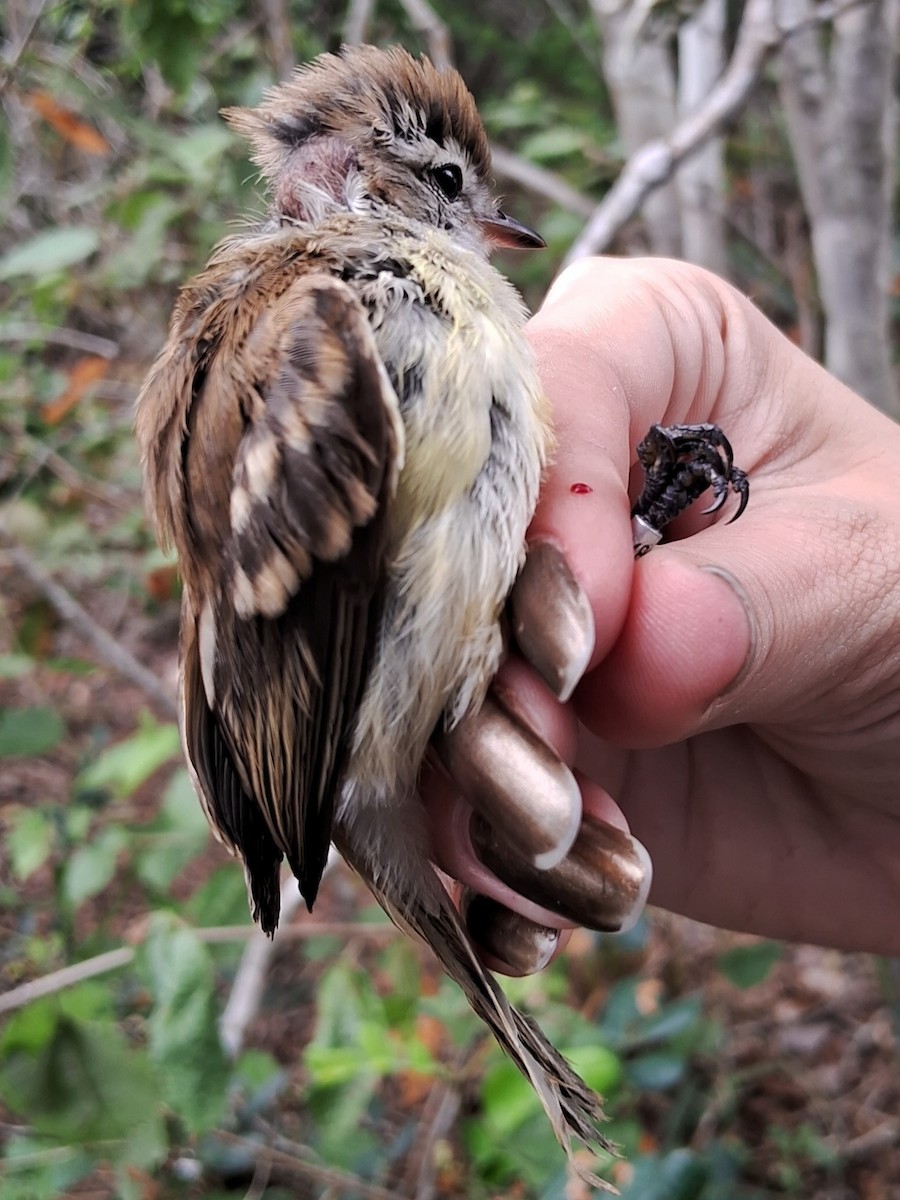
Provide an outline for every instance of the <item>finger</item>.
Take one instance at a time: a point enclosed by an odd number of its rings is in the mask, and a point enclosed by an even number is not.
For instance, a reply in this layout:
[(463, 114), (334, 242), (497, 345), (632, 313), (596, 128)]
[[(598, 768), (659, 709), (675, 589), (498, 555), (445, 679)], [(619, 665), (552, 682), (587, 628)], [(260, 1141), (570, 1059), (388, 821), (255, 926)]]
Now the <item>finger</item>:
[(432, 742), (439, 758), (471, 805), (489, 822), (515, 854), (542, 870), (555, 866), (568, 853), (576, 837), (582, 816), (581, 798), (577, 783), (569, 767), (530, 725), (518, 719), (489, 695), (478, 713), (463, 719), (452, 730), (436, 735)]
[(562, 276), (527, 329), (550, 402), (559, 445), (529, 534), (530, 560), (514, 593), (514, 628), (524, 653), (559, 696), (565, 698), (578, 677), (603, 659), (619, 636), (628, 606), (633, 566), (629, 481), (636, 446), (652, 424), (714, 420), (723, 424), (744, 467), (752, 467), (768, 453), (774, 440), (789, 444), (791, 440), (763, 403), (748, 402), (766, 394), (765, 376), (776, 356), (749, 352), (761, 338), (765, 346), (780, 337), (742, 297), (700, 269), (661, 260), (629, 261), (596, 259), (577, 265)]
[[(896, 620), (900, 589), (895, 567), (900, 548), (892, 486), (875, 482), (865, 490), (856, 473), (818, 485), (798, 486), (774, 497), (759, 496), (738, 525), (715, 527), (652, 552), (638, 563), (629, 614), (616, 645), (597, 671), (583, 681), (575, 700), (582, 721), (603, 736), (629, 746), (656, 745), (737, 721), (796, 726), (805, 720), (819, 743), (829, 721), (837, 732), (844, 715), (858, 722), (877, 686), (877, 674), (899, 649)], [(818, 774), (820, 763), (804, 763)]]
[(478, 893), (490, 897), (502, 905), (539, 925), (552, 928), (572, 927), (576, 923), (561, 918), (555, 913), (516, 893), (483, 865), (474, 851), (470, 833), (473, 811), (460, 794), (455, 784), (447, 775), (432, 764), (426, 763), (422, 773), (420, 788), (427, 813), (435, 862), (444, 873)]
[(628, 614), (617, 642), (601, 665), (584, 678), (576, 693), (574, 707), (587, 728), (618, 745), (634, 748), (663, 745), (698, 732), (705, 714), (747, 663), (753, 642), (753, 629), (748, 611), (734, 583), (713, 569), (705, 569), (678, 548), (689, 545), (687, 541), (651, 552), (637, 563)]
[(480, 958), (489, 969), (509, 976), (522, 977), (543, 969), (564, 948), (571, 936), (571, 930), (554, 929), (529, 920), (492, 899), (464, 888), (459, 901), (459, 907), (469, 933), (478, 949)]
[(509, 847), (460, 797), (450, 779), (433, 771), (423, 776), (422, 790), (429, 816), (435, 860), (445, 873), (534, 922), (550, 928), (564, 928), (579, 924), (608, 933), (630, 928), (644, 907), (652, 875), (647, 851), (629, 834), (620, 810), (600, 786), (582, 776), (579, 781), (585, 800), (585, 817), (571, 851), (562, 862), (550, 870), (540, 870)]

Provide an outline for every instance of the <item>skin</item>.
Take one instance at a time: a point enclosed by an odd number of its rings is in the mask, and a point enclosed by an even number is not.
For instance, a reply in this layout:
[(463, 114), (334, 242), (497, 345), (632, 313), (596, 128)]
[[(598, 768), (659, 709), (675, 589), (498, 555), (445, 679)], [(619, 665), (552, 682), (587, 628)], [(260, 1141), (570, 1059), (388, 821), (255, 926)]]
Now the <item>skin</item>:
[[(651, 903), (722, 927), (853, 950), (900, 954), (900, 494), (896, 482), (900, 428), (807, 358), (730, 285), (695, 267), (668, 261), (595, 259), (579, 263), (560, 278), (527, 329), (555, 415), (559, 445), (529, 539), (550, 539), (561, 549), (590, 601), (596, 624), (595, 652), (570, 704), (561, 706), (528, 666), (512, 658), (495, 685), (500, 695), (580, 771), (584, 803), (610, 820), (625, 821), (654, 859)], [(672, 531), (673, 540), (634, 562), (629, 515), (629, 474), (634, 447), (652, 423), (707, 422), (721, 425), (751, 480), (751, 503), (738, 525), (726, 525), (734, 499), (716, 519), (701, 516), (699, 503)], [(533, 918), (533, 905), (502, 890), (457, 846), (453, 874)]]

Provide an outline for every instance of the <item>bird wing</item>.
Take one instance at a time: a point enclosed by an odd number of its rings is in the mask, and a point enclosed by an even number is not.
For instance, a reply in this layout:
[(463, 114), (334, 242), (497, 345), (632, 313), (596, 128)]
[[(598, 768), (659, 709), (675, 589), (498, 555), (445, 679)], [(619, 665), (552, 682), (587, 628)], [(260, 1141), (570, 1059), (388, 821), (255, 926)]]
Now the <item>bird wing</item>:
[[(230, 524), (216, 588), (186, 587), (182, 636), (183, 734), (193, 774), (208, 815), (225, 842), (244, 859), (255, 916), (269, 933), (278, 918), (278, 867), (285, 854), (311, 907), (328, 854), (335, 801), (346, 764), (378, 627), (388, 529), (387, 508), (402, 463), (403, 433), (397, 398), (381, 362), (364, 309), (347, 284), (327, 275), (311, 275), (293, 282), (259, 317), (218, 372), (211, 368), (203, 387), (233, 390), (225, 405), (239, 406), (243, 424), (232, 468), (229, 512), (217, 516)], [(208, 456), (216, 438), (207, 421), (188, 432), (185, 489), (202, 488), (202, 466), (191, 468), (192, 440), (199, 439), (196, 453)], [(207, 411), (223, 406), (221, 396)]]

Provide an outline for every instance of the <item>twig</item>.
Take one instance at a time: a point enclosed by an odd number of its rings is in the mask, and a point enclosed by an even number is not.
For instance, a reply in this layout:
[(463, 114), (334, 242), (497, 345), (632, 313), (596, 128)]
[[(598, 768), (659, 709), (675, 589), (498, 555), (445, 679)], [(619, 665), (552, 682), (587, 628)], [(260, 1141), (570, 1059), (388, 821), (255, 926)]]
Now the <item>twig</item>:
[(333, 1168), (327, 1168), (301, 1159), (290, 1153), (268, 1146), (264, 1146), (248, 1138), (223, 1130), (217, 1130), (215, 1136), (229, 1144), (243, 1148), (254, 1156), (267, 1155), (273, 1166), (279, 1166), (306, 1179), (315, 1181), (343, 1192), (351, 1192), (370, 1200), (397, 1200), (396, 1193), (369, 1183), (350, 1173)]
[(846, 1163), (858, 1162), (869, 1157), (872, 1153), (900, 1142), (900, 1128), (895, 1120), (890, 1120), (865, 1132), (852, 1139), (841, 1148), (841, 1157)]
[(237, 1057), (243, 1046), (247, 1029), (259, 1009), (263, 994), (266, 976), (276, 947), (276, 942), (281, 940), (283, 927), (300, 905), (300, 894), (295, 880), (291, 878), (283, 883), (281, 889), (281, 927), (271, 940), (258, 927), (254, 928), (246, 944), (225, 1008), (219, 1021), (219, 1033), (224, 1050), (232, 1057)]
[(94, 648), (99, 659), (136, 685), (170, 718), (177, 717), (177, 707), (170, 692), (151, 671), (144, 666), (106, 630), (101, 627), (62, 585), (45, 573), (26, 550), (10, 538), (7, 534), (0, 530), (0, 544), (9, 560), (49, 602), (69, 625)]
[(259, 1155), (254, 1165), (254, 1173), (250, 1184), (243, 1200), (263, 1200), (271, 1175), (272, 1165), (272, 1159), (269, 1153)]
[(0, 325), (0, 342), (17, 342), (38, 341), (62, 346), (109, 359), (115, 359), (119, 353), (119, 345), (109, 339), (70, 328), (46, 326), (36, 322), (12, 322)]
[(425, 38), (431, 60), (438, 69), (443, 69), (452, 65), (452, 51), (450, 35), (447, 27), (425, 0), (400, 0), (401, 5), (416, 30)]
[(11, 50), (0, 72), (0, 95), (4, 92), (11, 81), (17, 66), (32, 38), (46, 6), (48, 0), (36, 0), (33, 10), (27, 17), (25, 29), (19, 34), (16, 44), (12, 46)]
[(349, 45), (358, 45), (365, 41), (368, 27), (374, 8), (374, 0), (350, 0), (344, 24), (343, 35), (343, 41)]
[(126, 966), (133, 960), (135, 952), (131, 947), (120, 947), (66, 967), (12, 989), (0, 996), (0, 1014), (21, 1008), (40, 998), (57, 993), (86, 980)]
[(409, 1155), (403, 1190), (416, 1200), (432, 1200), (435, 1189), (434, 1148), (452, 1127), (461, 1106), (461, 1095), (459, 1086), (454, 1082), (470, 1054), (468, 1047), (462, 1051), (448, 1076), (437, 1079), (426, 1100), (419, 1130)]
[(274, 68), (279, 79), (287, 79), (296, 65), (296, 60), (291, 39), (291, 29), (286, 0), (264, 0), (263, 6), (266, 26)]
[(616, 181), (568, 252), (563, 266), (606, 248), (621, 228), (637, 213), (647, 196), (670, 178), (680, 162), (695, 151), (741, 107), (757, 84), (767, 59), (779, 42), (780, 34), (774, 21), (773, 0), (747, 0), (732, 57), (718, 82), (711, 90), (703, 106), (679, 121), (667, 138), (647, 143), (628, 160)]
[[(124, 491), (99, 479), (88, 478), (56, 451), (43, 444), (36, 438), (16, 431), (12, 436), (19, 438), (23, 441), (35, 465), (39, 470), (45, 467), (67, 486), (110, 506), (121, 512), (130, 511), (132, 504)], [(0, 431), (9, 437), (9, 429), (4, 427), (4, 423), (0, 420)]]
[[(87, 980), (128, 966), (135, 957), (135, 948), (124, 946), (100, 954), (58, 970), (9, 990), (0, 996), (0, 1014), (19, 1009), (40, 998), (57, 993)], [(371, 925), (358, 922), (328, 922), (307, 921), (282, 927), (278, 941), (306, 940), (316, 937), (332, 936), (344, 939), (395, 936), (399, 931), (392, 925)], [(210, 927), (194, 929), (195, 936), (203, 943), (212, 945), (246, 941), (257, 933), (256, 927), (248, 924)]]
[(222, 35), (218, 40), (211, 43), (200, 61), (201, 74), (204, 74), (248, 39), (263, 22), (263, 13), (257, 13), (243, 21), (229, 24), (223, 31)]
[(588, 196), (574, 188), (558, 175), (534, 164), (502, 147), (491, 145), (492, 164), (499, 174), (548, 199), (563, 208), (583, 217), (590, 217), (595, 210), (595, 204)]

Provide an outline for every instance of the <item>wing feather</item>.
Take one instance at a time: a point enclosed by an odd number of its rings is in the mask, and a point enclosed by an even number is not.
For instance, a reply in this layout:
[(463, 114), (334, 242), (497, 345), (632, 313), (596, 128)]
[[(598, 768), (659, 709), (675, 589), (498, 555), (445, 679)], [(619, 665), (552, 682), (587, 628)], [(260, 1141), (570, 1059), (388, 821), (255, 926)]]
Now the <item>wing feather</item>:
[[(226, 843), (244, 859), (255, 913), (269, 932), (277, 922), (278, 867), (285, 855), (311, 907), (328, 854), (335, 801), (347, 763), (355, 717), (363, 694), (379, 620), (388, 529), (387, 510), (402, 460), (403, 435), (396, 396), (378, 355), (366, 314), (348, 285), (327, 275), (300, 278), (261, 316), (223, 371), (211, 370), (204, 388), (233, 388), (233, 397), (211, 397), (215, 405), (238, 405), (244, 417), (243, 432), (235, 452), (229, 510), (230, 534), (224, 541), (216, 594), (193, 595), (187, 585), (184, 654), (184, 739), (206, 809)], [(211, 604), (213, 636), (197, 637), (198, 616)], [(199, 477), (188, 438), (186, 480)], [(200, 391), (198, 405), (211, 399)]]

